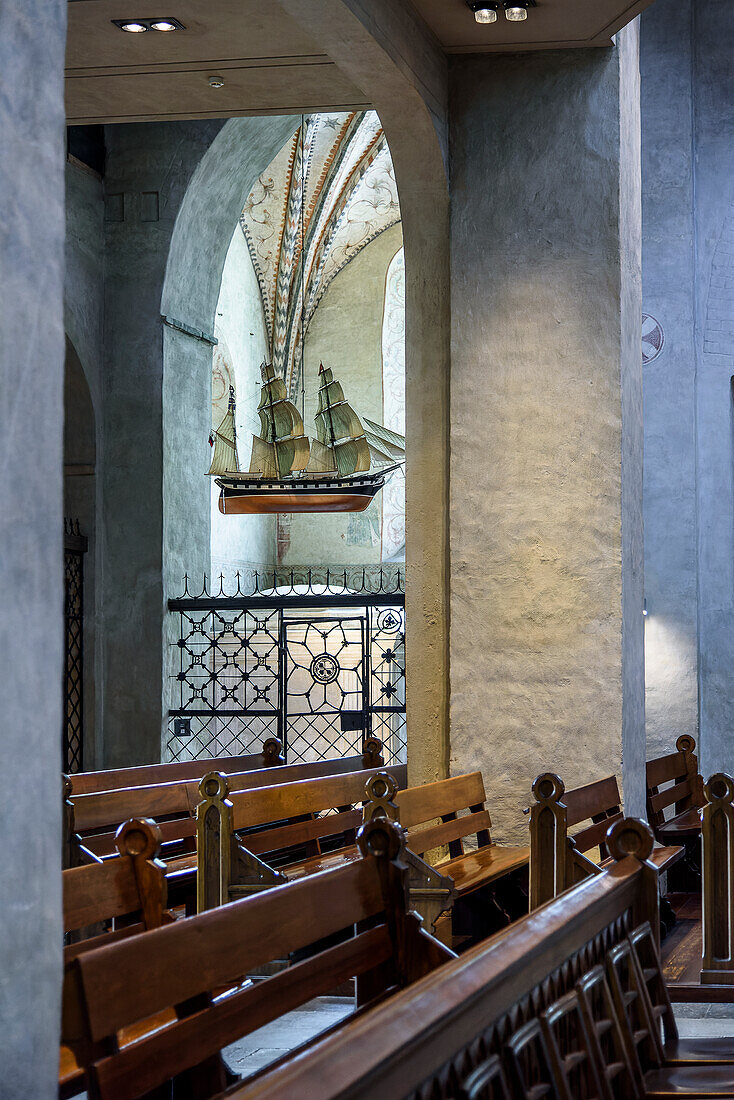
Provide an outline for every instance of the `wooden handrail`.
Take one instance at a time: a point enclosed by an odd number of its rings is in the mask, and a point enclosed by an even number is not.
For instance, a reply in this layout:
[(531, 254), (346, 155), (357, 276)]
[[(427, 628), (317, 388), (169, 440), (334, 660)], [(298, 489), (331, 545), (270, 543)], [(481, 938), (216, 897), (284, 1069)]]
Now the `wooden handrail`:
[(227, 1095), (233, 1097), (293, 1099), (314, 1094), (329, 1100), (413, 1094), (416, 1083), (428, 1080), (453, 1058), (464, 1037), (480, 1036), (554, 972), (563, 960), (570, 959), (626, 916), (636, 926), (648, 920), (652, 929), (658, 926), (657, 871), (648, 859), (654, 845), (651, 831), (644, 822), (624, 818), (609, 829), (607, 842), (615, 862), (607, 871), (590, 879), (448, 963), (384, 1005), (353, 1021), (346, 1031), (315, 1042), (306, 1056), (277, 1068)]

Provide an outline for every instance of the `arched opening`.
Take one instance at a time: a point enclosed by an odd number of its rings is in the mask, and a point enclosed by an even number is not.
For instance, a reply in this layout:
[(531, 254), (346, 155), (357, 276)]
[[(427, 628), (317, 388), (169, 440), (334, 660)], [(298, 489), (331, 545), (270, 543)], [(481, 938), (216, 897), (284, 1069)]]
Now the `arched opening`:
[[(383, 465), (404, 453), (400, 395), (404, 390), (404, 298), (401, 279), (388, 276), (396, 255), (403, 256), (400, 212), (392, 163), (380, 122), (374, 111), (305, 116), (253, 181), (248, 174), (257, 162), (246, 151), (260, 131), (257, 118), (228, 123), (201, 162), (186, 192), (171, 243), (162, 308), (165, 321), (163, 373), (164, 487), (164, 552), (169, 595), (179, 595), (184, 574), (221, 576), (220, 591), (249, 584), (259, 572), (353, 570), (370, 575), (369, 597), (383, 582), (383, 500), (378, 496), (364, 514), (221, 515), (216, 485), (208, 503), (202, 442), (220, 423), (234, 397), (240, 469), (247, 470), (261, 389), (260, 362), (273, 362), (313, 437), (320, 362), (334, 369)], [(246, 655), (232, 653), (224, 665), (213, 655), (217, 679), (239, 674), (243, 682), (210, 692), (179, 658), (189, 652), (184, 635), (168, 638), (168, 726), (164, 734), (163, 756), (216, 755), (226, 741), (231, 752), (249, 752), (256, 736), (281, 734), (296, 760), (358, 749), (361, 734), (387, 735), (389, 757), (405, 760), (405, 699), (404, 616), (396, 620), (397, 645), (389, 646), (391, 668), (369, 657), (386, 628), (367, 598), (361, 613), (347, 617), (337, 603), (331, 635), (302, 626), (307, 643), (294, 640), (292, 614), (278, 634), (274, 666), (272, 638), (252, 617), (238, 624), (216, 614), (205, 630), (212, 654), (224, 652), (233, 630), (248, 651), (258, 650), (260, 675), (279, 676), (277, 657), (287, 663), (297, 646), (342, 646), (359, 671), (349, 691), (339, 684), (340, 707), (325, 697), (320, 711), (300, 714), (302, 731), (288, 709), (298, 692), (285, 691), (280, 722), (263, 728), (268, 692), (252, 683)], [(392, 567), (384, 578), (402, 607), (404, 576), (404, 481), (398, 478), (389, 511)], [(209, 203), (222, 186), (217, 176), (224, 173), (230, 225), (219, 219), (220, 238), (201, 241), (200, 188)], [(198, 285), (188, 270), (193, 248), (216, 256)], [(379, 436), (388, 411), (393, 425), (390, 442)], [(235, 161), (242, 195), (236, 210)], [(216, 300), (211, 293), (217, 268), (221, 276)], [(386, 355), (386, 315), (392, 330)], [(189, 332), (173, 322), (185, 315)], [(197, 337), (190, 332), (192, 318), (200, 329)], [(211, 405), (211, 424), (202, 420)]]

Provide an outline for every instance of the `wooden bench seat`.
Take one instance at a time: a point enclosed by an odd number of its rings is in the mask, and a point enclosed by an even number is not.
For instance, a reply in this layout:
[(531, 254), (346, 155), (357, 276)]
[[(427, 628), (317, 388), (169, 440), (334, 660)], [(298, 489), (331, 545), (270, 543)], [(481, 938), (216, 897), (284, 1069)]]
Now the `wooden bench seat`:
[[(371, 769), (248, 790), (231, 790), (229, 778), (215, 772), (203, 778), (200, 785), (201, 801), (197, 808), (198, 911), (203, 912), (238, 898), (320, 871), (326, 867), (356, 858), (355, 837), (363, 818), (362, 807), (367, 781), (382, 771)], [(386, 771), (396, 788), (403, 779), (404, 769), (400, 766)]]
[(653, 847), (652, 831), (642, 822), (623, 818), (612, 825), (605, 843), (613, 860), (610, 865), (494, 936), (327, 1036), (316, 1040), (306, 1054), (268, 1069), (223, 1093), (229, 1100), (297, 1100), (311, 1096), (324, 1100), (371, 1100), (383, 1097), (425, 1100), (522, 1100), (590, 1098), (637, 1100), (677, 1096), (734, 1097), (733, 1039), (680, 1040), (660, 967), (657, 871), (648, 859)]
[(675, 752), (648, 761), (646, 767), (646, 812), (657, 840), (663, 844), (681, 844), (684, 848), (684, 858), (675, 870), (669, 881), (670, 890), (699, 892), (701, 888), (701, 855), (700, 848), (701, 826), (701, 810), (704, 805), (704, 782), (698, 770), (695, 740), (686, 734), (677, 739)]
[[(84, 952), (119, 941), (170, 922), (173, 918), (166, 908), (167, 891), (165, 866), (158, 858), (161, 840), (159, 831), (153, 821), (134, 819), (123, 824), (118, 831), (117, 840), (119, 859), (64, 870), (62, 876), (64, 929), (65, 933), (64, 962), (69, 963)], [(59, 1085), (61, 1097), (72, 1096), (84, 1089), (84, 1073), (71, 1050), (63, 1044), (60, 1052)], [(121, 917), (126, 923), (117, 925)]]
[[(497, 846), (491, 839), (491, 818), (486, 806), (486, 794), (481, 773), (475, 772), (399, 791), (390, 777), (379, 776), (368, 783), (369, 800), (365, 810), (365, 819), (382, 815), (398, 820), (408, 831), (408, 849), (422, 858), (431, 850), (448, 847), (448, 856), (433, 862), (434, 871), (452, 881), (454, 898), (461, 903), (441, 918), (442, 923), (451, 922), (451, 944), (464, 944), (496, 930), (527, 911), (527, 896), (524, 880), (529, 860), (529, 848), (525, 846)], [(442, 899), (439, 893), (421, 912), (444, 937), (448, 933), (436, 923), (442, 912), (436, 910)], [(469, 902), (470, 896), (486, 889), (492, 894), (487, 904)]]
[(95, 771), (74, 773), (69, 776), (73, 795), (86, 794), (132, 787), (140, 787), (172, 782), (199, 781), (203, 775), (213, 770), (220, 770), (231, 774), (285, 764), (282, 741), (272, 736), (264, 741), (260, 752), (235, 756), (199, 759), (189, 761), (161, 763)]
[[(85, 952), (65, 969), (62, 1036), (86, 1070), (90, 1100), (132, 1100), (176, 1078), (176, 1094), (204, 1100), (220, 1092), (225, 1084), (221, 1048), (356, 976), (360, 1009), (382, 1002), (455, 956), (421, 928), (418, 917), (406, 910), (407, 878), (403, 832), (390, 822), (368, 822), (359, 833), (360, 858), (344, 866), (101, 949)], [(246, 976), (274, 959), (286, 958), (298, 952), (300, 961), (254, 984)], [(123, 1028), (139, 1027), (138, 1041), (124, 1045), (120, 1037)], [(160, 1013), (168, 1013), (168, 1025), (159, 1027)]]
[[(604, 840), (609, 827), (622, 819), (621, 797), (616, 776), (610, 776), (567, 792), (562, 780), (552, 773), (543, 773), (534, 780), (532, 788), (536, 800), (530, 810), (531, 855), (530, 862), (530, 887), (531, 909), (539, 906), (590, 875), (598, 874), (612, 862)], [(660, 875), (669, 870), (685, 855), (682, 846), (654, 847), (648, 859)], [(663, 899), (664, 931), (673, 925), (675, 919), (669, 904)]]
[[(186, 851), (195, 851), (195, 811), (199, 798), (200, 771), (197, 766), (195, 777), (79, 794), (74, 794), (73, 779), (65, 779), (65, 830), (64, 845), (66, 866), (115, 856), (114, 836), (120, 823), (132, 817), (151, 818), (158, 822), (163, 840), (163, 858), (168, 859)], [(227, 772), (231, 789), (238, 790), (278, 784), (378, 767), (383, 763), (382, 745), (378, 738), (367, 738), (361, 755), (305, 763), (275, 766), (270, 762), (266, 768)], [(402, 764), (397, 772), (405, 786), (406, 767)]]

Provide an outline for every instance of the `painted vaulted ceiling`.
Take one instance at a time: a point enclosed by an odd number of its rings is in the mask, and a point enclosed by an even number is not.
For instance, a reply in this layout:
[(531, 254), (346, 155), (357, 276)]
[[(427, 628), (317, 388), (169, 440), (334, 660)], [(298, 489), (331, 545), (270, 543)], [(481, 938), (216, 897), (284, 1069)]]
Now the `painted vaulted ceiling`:
[(370, 112), (306, 115), (299, 129), (262, 174), (248, 196), (240, 220), (259, 282), (273, 366), (285, 379), (293, 397), (299, 385), (303, 334), (332, 279), (378, 234), (401, 220), (392, 161), (377, 114)]

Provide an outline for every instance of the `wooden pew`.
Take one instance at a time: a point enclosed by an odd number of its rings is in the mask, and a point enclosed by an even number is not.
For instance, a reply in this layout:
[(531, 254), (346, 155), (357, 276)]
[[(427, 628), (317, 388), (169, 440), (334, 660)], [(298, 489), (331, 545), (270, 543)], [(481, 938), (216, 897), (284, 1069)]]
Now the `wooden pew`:
[(646, 812), (657, 840), (662, 844), (682, 844), (685, 849), (685, 858), (671, 877), (669, 885), (671, 889), (698, 892), (701, 887), (700, 839), (701, 833), (701, 810), (704, 804), (703, 779), (699, 772), (694, 737), (683, 735), (676, 740), (676, 752), (648, 761), (646, 767)]
[[(74, 938), (63, 947), (65, 965), (84, 952), (127, 938), (170, 922), (172, 918), (166, 907), (167, 893), (164, 864), (157, 858), (160, 848), (160, 833), (153, 821), (135, 819), (124, 823), (118, 831), (116, 843), (121, 858), (103, 863), (96, 863), (64, 870), (62, 875), (64, 932), (67, 940)], [(73, 1096), (84, 1088), (84, 1074), (69, 1047), (62, 1045), (59, 1072), (59, 1086), (62, 1097)], [(106, 931), (99, 931), (99, 925), (117, 921), (125, 917), (126, 923)], [(92, 932), (84, 938), (84, 933), (91, 928)]]
[(546, 1096), (564, 1100), (587, 1097), (639, 1099), (679, 1096), (734, 1097), (734, 1042), (731, 1038), (679, 1040), (659, 962), (657, 869), (648, 861), (653, 848), (653, 834), (643, 822), (622, 818), (611, 827), (606, 842), (614, 863), (565, 893), (328, 1036), (316, 1040), (305, 1055), (267, 1069), (222, 1094), (229, 1100), (301, 1100), (306, 1096), (329, 1100), (409, 1097), (420, 1100), (524, 1100)]
[[(530, 855), (528, 846), (500, 846), (493, 843), (490, 832), (491, 820), (486, 804), (487, 799), (481, 772), (475, 772), (399, 791), (389, 776), (381, 776), (369, 782), (365, 819), (383, 815), (398, 821), (408, 829), (408, 849), (423, 858), (432, 849), (448, 847), (448, 857), (433, 862), (433, 870), (453, 882), (454, 904), (452, 910), (437, 921), (438, 913), (432, 916), (436, 933), (456, 947), (495, 931), (527, 912), (527, 892), (524, 884)], [(467, 847), (468, 838), (473, 838), (475, 846)]]
[[(532, 790), (536, 800), (530, 810), (530, 910), (550, 900), (590, 875), (598, 874), (611, 860), (605, 841), (606, 832), (612, 824), (622, 819), (621, 797), (616, 776), (611, 776), (566, 792), (562, 779), (552, 773), (543, 773), (534, 780)], [(684, 849), (678, 845), (653, 848), (650, 859), (660, 875), (666, 872), (684, 856)], [(666, 930), (675, 920), (668, 902), (663, 901), (663, 919)], [(598, 861), (589, 857), (598, 851)], [(571, 835), (569, 830), (582, 826)]]
[[(64, 794), (64, 867), (116, 855), (114, 838), (120, 823), (132, 817), (149, 817), (157, 821), (163, 836), (163, 856), (168, 859), (185, 851), (195, 852), (195, 811), (199, 798), (199, 778), (74, 795), (66, 778)], [(383, 763), (382, 744), (378, 738), (367, 738), (361, 755), (304, 763), (266, 767), (228, 774), (231, 789), (239, 790), (298, 781), (309, 778), (375, 768)], [(405, 784), (406, 767), (402, 765), (396, 769)]]
[(132, 787), (150, 786), (164, 783), (197, 780), (214, 769), (228, 773), (250, 771), (266, 767), (274, 767), (285, 763), (282, 741), (274, 737), (264, 740), (261, 752), (237, 756), (200, 759), (190, 761), (163, 763), (70, 774), (72, 795), (86, 794)]
[[(360, 857), (353, 862), (267, 892), (78, 957), (65, 970), (62, 1035), (87, 1069), (89, 1100), (133, 1100), (176, 1076), (177, 1094), (206, 1100), (224, 1087), (224, 1068), (219, 1053), (223, 1047), (357, 975), (360, 1006), (378, 1004), (455, 956), (422, 929), (418, 918), (406, 909), (407, 880), (403, 831), (388, 821), (368, 822), (359, 832)], [(153, 1028), (130, 1046), (119, 1043), (120, 1030), (137, 1025), (166, 1010), (171, 1015), (179, 1018), (165, 1028)], [(257, 967), (311, 947), (309, 956), (257, 984), (243, 980)]]
[[(200, 913), (231, 901), (320, 871), (335, 864), (360, 858), (354, 839), (363, 819), (362, 805), (368, 780), (377, 775), (387, 775), (396, 789), (405, 776), (403, 766), (388, 770), (372, 769), (247, 790), (231, 790), (231, 778), (215, 773), (205, 776), (200, 785), (201, 801), (197, 808), (197, 908)], [(412, 865), (423, 863), (409, 855)]]

